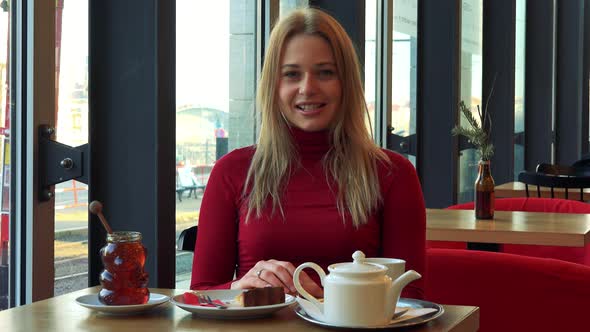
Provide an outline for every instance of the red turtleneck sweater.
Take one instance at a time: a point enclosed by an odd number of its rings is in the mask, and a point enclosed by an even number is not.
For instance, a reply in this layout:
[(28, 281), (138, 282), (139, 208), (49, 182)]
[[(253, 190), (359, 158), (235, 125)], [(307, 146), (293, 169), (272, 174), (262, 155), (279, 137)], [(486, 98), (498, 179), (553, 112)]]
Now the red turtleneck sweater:
[[(321, 159), (330, 147), (327, 132), (309, 132), (293, 129), (292, 134), (300, 155), (302, 167), (295, 169), (289, 180), (283, 198), (284, 219), (278, 211), (272, 216), (266, 210), (261, 219), (252, 218), (248, 223), (244, 224), (246, 207), (242, 194), (247, 171), (255, 150), (253, 146), (234, 150), (216, 162), (209, 179), (200, 210), (199, 225), (193, 264), (191, 289), (226, 289), (230, 287), (235, 272), (238, 279), (248, 272), (259, 260), (273, 259), (290, 262), (295, 266), (308, 261), (317, 263), (327, 271), (327, 266), (334, 263), (352, 261), (352, 253), (356, 250), (362, 250), (367, 257), (389, 257), (405, 259), (407, 269), (413, 269), (425, 276), (425, 209), (420, 186), (414, 167), (405, 157), (384, 149), (392, 165), (379, 164), (378, 168), (383, 204), (377, 212), (369, 217), (369, 222), (356, 229), (348, 218), (344, 224), (336, 206), (336, 198), (328, 183)], [(401, 296), (413, 298), (423, 298), (423, 280), (419, 279), (406, 286)]]

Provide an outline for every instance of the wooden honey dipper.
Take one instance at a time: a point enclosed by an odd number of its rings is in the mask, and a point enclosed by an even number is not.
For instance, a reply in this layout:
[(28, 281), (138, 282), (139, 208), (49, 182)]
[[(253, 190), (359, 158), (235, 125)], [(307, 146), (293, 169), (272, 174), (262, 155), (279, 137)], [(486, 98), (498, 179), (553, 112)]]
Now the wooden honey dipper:
[(112, 229), (108, 223), (106, 219), (102, 213), (103, 206), (101, 202), (95, 200), (90, 203), (88, 208), (90, 212), (98, 216), (100, 220), (108, 234), (112, 234), (113, 233)]

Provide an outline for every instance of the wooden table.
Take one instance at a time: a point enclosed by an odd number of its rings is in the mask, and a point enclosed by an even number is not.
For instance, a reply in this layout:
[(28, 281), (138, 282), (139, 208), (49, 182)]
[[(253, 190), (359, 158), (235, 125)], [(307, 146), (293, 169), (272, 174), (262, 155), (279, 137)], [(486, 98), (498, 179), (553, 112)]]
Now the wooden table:
[[(495, 186), (495, 197), (499, 198), (522, 197), (526, 197), (525, 183), (520, 182), (510, 182)], [(568, 199), (576, 200), (580, 200), (580, 193), (579, 189), (568, 189)], [(540, 187), (541, 197), (551, 198), (551, 192), (549, 187)], [(565, 190), (562, 188), (555, 188), (554, 191), (555, 198), (565, 198)], [(530, 197), (537, 197), (537, 187), (533, 185), (529, 185), (529, 193)], [(590, 189), (584, 189), (584, 201), (590, 201)]]
[[(163, 304), (152, 311), (143, 315), (127, 316), (119, 316), (97, 313), (80, 306), (74, 300), (81, 295), (98, 292), (98, 288), (90, 288), (83, 290), (0, 312), (0, 331), (22, 332), (40, 331), (51, 332), (90, 331), (144, 332), (149, 331), (257, 331), (329, 331), (328, 329), (309, 323), (299, 318), (290, 308), (286, 308), (267, 318), (248, 320), (220, 320), (202, 319), (170, 303)], [(470, 332), (477, 331), (479, 327), (479, 308), (468, 306), (444, 306), (445, 312), (442, 316), (425, 324), (414, 327), (400, 329), (400, 331), (432, 332), (439, 331)], [(152, 292), (169, 295), (182, 294), (184, 290), (152, 289)]]
[(485, 243), (520, 244), (547, 245), (577, 247), (583, 247), (590, 243), (590, 215), (578, 214), (496, 211), (492, 220), (475, 220), (474, 210), (455, 210), (427, 209), (427, 240), (448, 241), (459, 241)]

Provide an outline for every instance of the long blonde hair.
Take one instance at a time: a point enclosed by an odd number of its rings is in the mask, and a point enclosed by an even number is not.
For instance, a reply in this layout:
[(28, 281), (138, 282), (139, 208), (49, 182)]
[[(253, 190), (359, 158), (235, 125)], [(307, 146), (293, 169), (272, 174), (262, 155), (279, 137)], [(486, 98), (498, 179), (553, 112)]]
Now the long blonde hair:
[(270, 198), (273, 215), (278, 207), (284, 218), (284, 213), (281, 202), (281, 196), (293, 166), (299, 163), (298, 153), (294, 145), (287, 122), (282, 115), (277, 91), (281, 58), (284, 47), (293, 36), (303, 34), (320, 36), (330, 45), (335, 59), (338, 76), (341, 83), (342, 93), (341, 107), (330, 129), (331, 148), (323, 158), (323, 162), (327, 177), (332, 176), (338, 185), (337, 200), (337, 207), (344, 221), (346, 212), (350, 214), (353, 223), (356, 227), (367, 222), (368, 216), (377, 210), (382, 200), (377, 172), (377, 161), (390, 162), (388, 157), (373, 141), (369, 133), (365, 120), (368, 113), (361, 81), (359, 62), (351, 40), (342, 27), (334, 18), (318, 9), (308, 8), (297, 10), (285, 17), (273, 28), (266, 53), (257, 95), (257, 105), (263, 117), (258, 144), (248, 171), (244, 191), (248, 204), (246, 222), (254, 212), (257, 217), (261, 217), (263, 208)]

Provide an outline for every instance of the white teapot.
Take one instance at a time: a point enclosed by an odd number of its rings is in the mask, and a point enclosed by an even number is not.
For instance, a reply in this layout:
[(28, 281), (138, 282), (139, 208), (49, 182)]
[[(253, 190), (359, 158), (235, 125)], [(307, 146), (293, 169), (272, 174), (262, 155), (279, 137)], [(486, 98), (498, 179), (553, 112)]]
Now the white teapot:
[[(421, 278), (421, 275), (413, 270), (407, 271), (395, 280), (386, 275), (387, 267), (382, 265), (364, 262), (365, 256), (363, 252), (357, 251), (352, 255), (354, 263), (341, 263), (333, 264), (328, 267), (330, 274), (327, 276), (320, 266), (314, 263), (306, 262), (297, 267), (293, 276), (295, 286), (299, 294), (316, 306), (322, 313), (327, 323), (335, 325), (353, 327), (364, 327), (384, 325), (388, 325), (393, 315), (402, 290), (409, 282)], [(299, 278), (300, 272), (307, 267), (312, 268), (319, 274), (324, 291), (324, 299), (322, 303), (306, 291), (301, 285)]]

